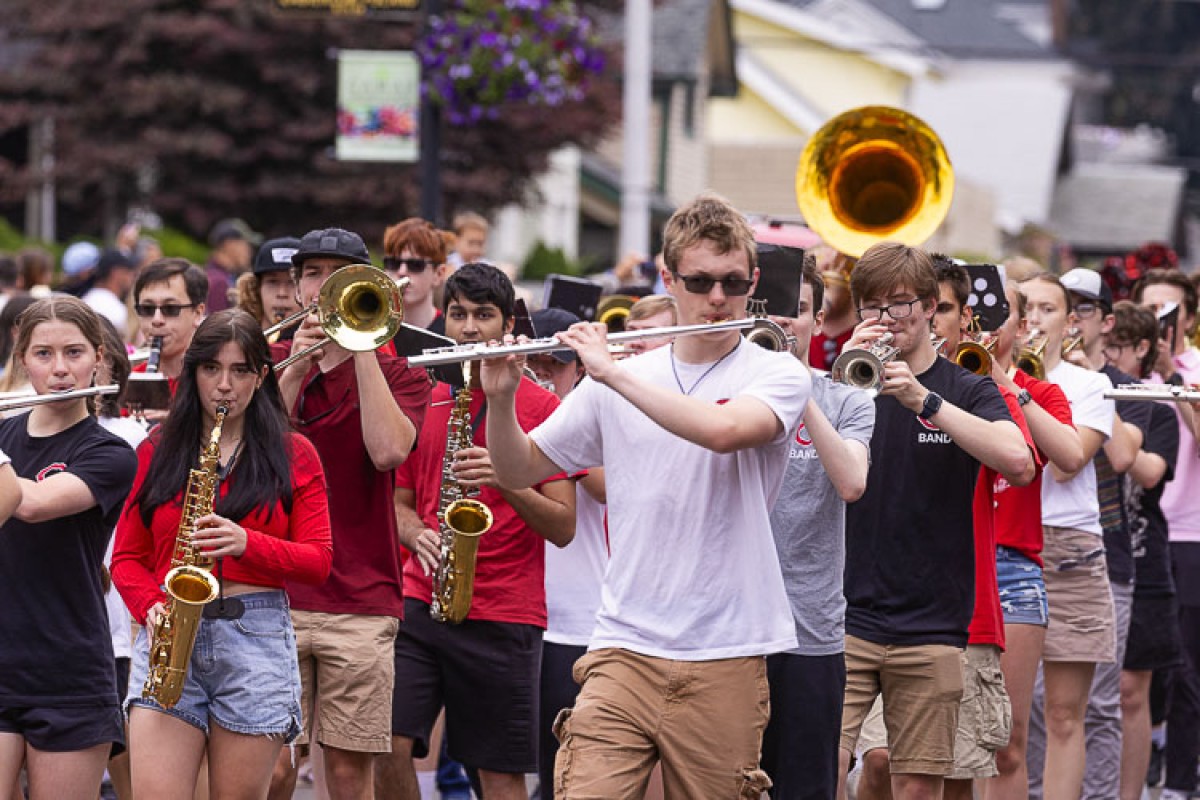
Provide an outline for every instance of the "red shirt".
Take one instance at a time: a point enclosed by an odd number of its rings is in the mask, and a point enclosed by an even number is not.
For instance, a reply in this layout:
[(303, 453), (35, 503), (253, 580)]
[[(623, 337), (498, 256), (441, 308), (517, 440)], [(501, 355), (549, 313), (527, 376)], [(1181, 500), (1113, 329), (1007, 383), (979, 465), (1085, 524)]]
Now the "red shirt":
[[(997, 476), (995, 484), (996, 508), (996, 544), (1016, 550), (1042, 567), (1041, 553), (1043, 545), (1041, 494), (1042, 475), (1040, 471), (1032, 483), (1023, 487), (1012, 487), (1001, 477)], [(1063, 391), (1055, 384), (1034, 379), (1018, 369), (1014, 375), (1014, 383), (1029, 392), (1037, 404), (1058, 421), (1073, 427), (1070, 405)], [(1043, 463), (1046, 458), (1039, 452), (1039, 458)]]
[[(544, 583), (544, 539), (529, 527), (496, 488), (483, 487), (475, 498), (489, 507), (493, 515), (493, 525), (481, 538), (477, 556), (472, 605), (468, 614), (469, 619), (532, 624), (545, 629), (547, 620)], [(439, 531), (438, 513), (447, 430), (450, 414), (454, 406), (450, 386), (440, 383), (435, 387), (416, 451), (397, 472), (397, 486), (414, 490), (416, 511), (430, 530)], [(527, 379), (522, 379), (516, 395), (516, 413), (521, 428), (528, 432), (545, 420), (559, 404), (557, 397)], [(404, 568), (404, 595), (427, 603), (431, 602), (432, 582), (420, 569), (418, 559), (410, 559)], [(486, 423), (478, 420), (485, 399), (481, 391), (472, 391), (471, 413), (475, 443), (486, 448)], [(565, 478), (562, 474), (549, 478), (547, 482)]]
[[(316, 612), (404, 617), (400, 553), (393, 502), (394, 470), (376, 470), (363, 439), (354, 358), (349, 358), (325, 374), (315, 364), (303, 380), (294, 408), (289, 410), (296, 429), (312, 441), (326, 469), (334, 546), (333, 568), (328, 580), (322, 586), (287, 585), (292, 608)], [(423, 371), (408, 368), (406, 359), (375, 354), (398, 406), (420, 431), (429, 396), (430, 382)], [(291, 343), (283, 342), (272, 347), (276, 359), (290, 351)]]
[(839, 354), (854, 332), (854, 325), (831, 339), (819, 330), (813, 335), (809, 349), (809, 364), (815, 369), (830, 371)]
[[(246, 551), (239, 557), (223, 559), (222, 575), (229, 580), (275, 588), (284, 588), (284, 580), (318, 584), (327, 579), (333, 559), (325, 476), (313, 445), (299, 434), (289, 434), (292, 487), (292, 507), (289, 515), (278, 501), (268, 514), (261, 507), (237, 522), (247, 531)], [(182, 488), (175, 502), (159, 506), (154, 512), (149, 530), (143, 525), (140, 510), (132, 501), (144, 482), (158, 439), (152, 436), (138, 447), (138, 472), (117, 528), (111, 569), (113, 581), (134, 617), (143, 624), (149, 607), (167, 598), (161, 587), (172, 560), (182, 513)], [(228, 480), (221, 483), (220, 493), (223, 497), (238, 474), (235, 467)]]
[[(995, 645), (1003, 650), (1005, 646), (1003, 614), (999, 599), (996, 563), (996, 507), (994, 487), (997, 480), (1003, 480), (995, 470), (981, 465), (979, 478), (976, 482), (973, 504), (975, 555), (975, 604), (973, 617), (969, 629), (969, 645)], [(1012, 417), (1024, 436), (1027, 444), (1036, 457), (1036, 450), (1023, 413), (1014, 396), (1007, 388), (997, 385)]]

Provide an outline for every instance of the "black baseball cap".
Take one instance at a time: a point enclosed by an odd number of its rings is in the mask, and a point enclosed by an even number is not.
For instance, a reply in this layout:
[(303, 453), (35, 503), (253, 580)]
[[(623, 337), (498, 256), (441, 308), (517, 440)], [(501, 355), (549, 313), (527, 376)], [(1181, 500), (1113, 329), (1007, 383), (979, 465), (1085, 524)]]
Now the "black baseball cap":
[(111, 249), (103, 252), (97, 264), (95, 271), (96, 278), (102, 280), (118, 269), (124, 269), (132, 271), (136, 270), (136, 266), (127, 255), (116, 249)]
[(253, 274), (258, 275), (280, 271), (289, 271), (292, 266), (292, 257), (297, 251), (300, 245), (300, 240), (294, 237), (283, 237), (269, 240), (263, 243), (257, 253), (253, 263)]
[(209, 243), (211, 247), (216, 247), (228, 239), (242, 239), (252, 244), (256, 245), (262, 242), (262, 236), (256, 232), (242, 219), (232, 218), (218, 221), (211, 230), (209, 236)]
[(369, 252), (363, 240), (358, 234), (339, 228), (331, 228), (310, 231), (301, 238), (297, 250), (291, 257), (292, 264), (299, 268), (308, 258), (325, 257), (346, 259), (350, 263), (370, 263)]
[[(563, 309), (551, 307), (537, 310), (531, 314), (531, 321), (537, 338), (545, 338), (566, 330), (572, 325), (582, 320), (576, 315)], [(554, 358), (562, 363), (573, 363), (576, 359), (576, 353), (569, 349), (550, 353)]]

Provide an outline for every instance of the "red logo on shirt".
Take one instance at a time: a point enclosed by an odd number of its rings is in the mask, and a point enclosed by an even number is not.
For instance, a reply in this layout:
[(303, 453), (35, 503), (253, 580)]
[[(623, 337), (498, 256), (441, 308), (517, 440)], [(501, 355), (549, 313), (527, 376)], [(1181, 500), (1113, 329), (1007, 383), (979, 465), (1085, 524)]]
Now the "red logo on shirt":
[(806, 434), (806, 428), (805, 423), (801, 422), (796, 434), (796, 443), (806, 447), (812, 445), (812, 440)]
[(67, 465), (62, 462), (55, 462), (38, 471), (35, 477), (36, 482), (41, 482), (55, 474), (67, 471)]
[(716, 404), (721, 405), (725, 404), (729, 402), (731, 398), (723, 398), (716, 401)]
[(930, 421), (919, 416), (918, 415), (917, 420), (924, 428), (930, 431), (936, 432), (941, 430)]

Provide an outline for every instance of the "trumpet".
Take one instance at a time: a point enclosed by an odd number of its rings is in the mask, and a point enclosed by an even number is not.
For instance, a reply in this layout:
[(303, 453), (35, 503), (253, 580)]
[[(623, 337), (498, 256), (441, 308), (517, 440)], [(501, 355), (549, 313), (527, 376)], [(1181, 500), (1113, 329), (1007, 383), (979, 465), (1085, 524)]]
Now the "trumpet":
[(23, 393), (0, 399), (0, 414), (11, 410), (87, 397), (116, 394), (121, 390), (118, 384), (108, 384), (65, 391), (41, 394)]
[(1038, 380), (1045, 380), (1044, 352), (1047, 345), (1047, 337), (1037, 329), (1033, 329), (1018, 352), (1015, 363), (1017, 368)]
[(1064, 339), (1061, 348), (1061, 356), (1064, 358), (1083, 344), (1083, 336), (1077, 328), (1071, 328)]
[[(671, 326), (608, 334), (606, 339), (612, 351), (612, 346), (643, 339), (717, 333), (731, 330), (748, 331), (747, 339), (766, 348), (781, 351), (789, 348), (792, 338), (780, 327), (764, 317), (751, 317), (714, 323)], [(511, 345), (490, 345), (473, 343), (427, 350), (420, 355), (408, 358), (410, 367), (429, 367), (516, 355), (523, 356), (564, 351), (571, 349), (554, 336)]]
[(1104, 392), (1104, 397), (1108, 399), (1142, 401), (1191, 402), (1200, 402), (1200, 386), (1195, 385), (1188, 387), (1165, 384), (1122, 384)]
[(952, 360), (959, 366), (976, 375), (985, 376), (990, 375), (993, 356), (993, 352), (997, 341), (994, 337), (982, 342), (974, 339), (968, 338), (960, 342), (953, 356)]
[(871, 398), (878, 394), (882, 384), (885, 364), (899, 354), (899, 349), (892, 344), (894, 337), (889, 331), (863, 348), (855, 348), (844, 351), (834, 362), (831, 372), (832, 380), (866, 391)]
[(407, 278), (394, 279), (370, 264), (349, 264), (331, 274), (322, 285), (317, 297), (311, 305), (281, 320), (262, 332), (268, 338), (314, 312), (318, 315), (325, 339), (289, 356), (274, 366), (276, 372), (282, 371), (297, 360), (307, 356), (333, 342), (350, 351), (373, 350), (392, 339), (400, 328), (403, 318), (402, 291), (410, 284)]

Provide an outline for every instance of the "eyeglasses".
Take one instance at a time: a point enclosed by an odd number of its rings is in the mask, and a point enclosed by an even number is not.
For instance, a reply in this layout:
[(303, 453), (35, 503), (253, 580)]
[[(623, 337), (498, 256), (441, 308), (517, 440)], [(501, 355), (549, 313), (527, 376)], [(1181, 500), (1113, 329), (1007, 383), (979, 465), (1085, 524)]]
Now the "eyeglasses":
[(1111, 342), (1104, 345), (1102, 349), (1102, 353), (1107, 361), (1114, 362), (1119, 359), (1124, 349), (1134, 347), (1134, 343), (1123, 343)]
[(134, 311), (138, 317), (149, 319), (154, 317), (155, 313), (161, 311), (164, 318), (178, 318), (184, 309), (189, 309), (194, 308), (196, 304), (172, 304), (158, 305), (147, 303), (143, 303), (134, 305)]
[(753, 284), (753, 279), (733, 277), (715, 278), (704, 276), (687, 276), (674, 272), (675, 277), (682, 281), (687, 291), (691, 293), (702, 294), (708, 294), (715, 284), (720, 284), (724, 293), (729, 296), (743, 296), (748, 294)]
[(892, 320), (899, 320), (909, 317), (913, 312), (914, 306), (921, 301), (921, 297), (906, 301), (897, 301), (886, 306), (876, 307), (861, 307), (856, 310), (860, 320), (880, 320), (885, 312)]
[(403, 266), (409, 274), (418, 274), (423, 272), (428, 267), (433, 266), (434, 262), (430, 259), (418, 258), (400, 258), (387, 256), (383, 258), (383, 265), (386, 270), (397, 271)]
[(1093, 316), (1100, 307), (1096, 302), (1082, 301), (1075, 304), (1072, 310), (1075, 315), (1081, 319), (1087, 319)]

